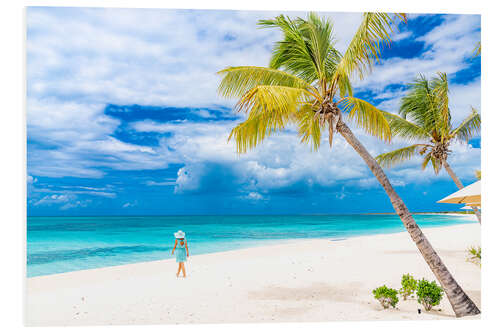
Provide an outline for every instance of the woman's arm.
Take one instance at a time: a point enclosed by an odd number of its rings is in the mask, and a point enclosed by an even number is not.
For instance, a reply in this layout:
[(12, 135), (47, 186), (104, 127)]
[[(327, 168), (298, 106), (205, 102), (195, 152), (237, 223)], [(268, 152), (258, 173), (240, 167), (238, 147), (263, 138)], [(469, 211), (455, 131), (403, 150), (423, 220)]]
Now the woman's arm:
[(176, 238), (175, 242), (172, 252), (173, 255), (174, 253), (175, 249), (177, 245), (177, 240)]
[(187, 241), (185, 241), (186, 254), (188, 258), (189, 257), (189, 253)]

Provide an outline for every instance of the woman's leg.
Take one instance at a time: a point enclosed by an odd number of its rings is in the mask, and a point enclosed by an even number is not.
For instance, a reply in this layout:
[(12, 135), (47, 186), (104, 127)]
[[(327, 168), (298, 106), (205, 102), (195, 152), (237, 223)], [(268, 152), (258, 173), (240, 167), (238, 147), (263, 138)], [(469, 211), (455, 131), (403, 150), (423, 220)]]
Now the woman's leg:
[(183, 277), (186, 277), (186, 274), (184, 262), (182, 262), (181, 264), (180, 262), (183, 274)]
[(178, 264), (178, 269), (176, 275), (178, 277), (180, 273), (182, 265), (182, 264), (180, 261)]

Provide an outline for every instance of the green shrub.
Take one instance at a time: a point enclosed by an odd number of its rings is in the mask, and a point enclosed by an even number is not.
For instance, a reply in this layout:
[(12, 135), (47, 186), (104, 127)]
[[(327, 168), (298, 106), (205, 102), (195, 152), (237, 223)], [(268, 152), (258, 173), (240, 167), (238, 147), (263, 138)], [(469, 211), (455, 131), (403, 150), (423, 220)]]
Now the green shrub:
[(417, 288), (417, 281), (414, 277), (409, 274), (404, 274), (402, 277), (401, 283), (402, 287), (400, 288), (399, 293), (403, 298), (405, 300), (415, 292)]
[(373, 294), (376, 300), (377, 299), (383, 307), (385, 309), (389, 308), (389, 306), (395, 307), (399, 300), (397, 296), (397, 290), (388, 287), (384, 285), (382, 286), (377, 288), (373, 290)]
[(476, 247), (472, 246), (468, 249), (469, 256), (467, 259), (467, 261), (477, 264), (481, 266), (481, 246)]
[(443, 288), (439, 287), (435, 281), (430, 282), (425, 279), (418, 280), (417, 290), (416, 295), (417, 293), (417, 299), (419, 303), (423, 305), (425, 310), (430, 311), (434, 305), (435, 306), (439, 304), (443, 296)]

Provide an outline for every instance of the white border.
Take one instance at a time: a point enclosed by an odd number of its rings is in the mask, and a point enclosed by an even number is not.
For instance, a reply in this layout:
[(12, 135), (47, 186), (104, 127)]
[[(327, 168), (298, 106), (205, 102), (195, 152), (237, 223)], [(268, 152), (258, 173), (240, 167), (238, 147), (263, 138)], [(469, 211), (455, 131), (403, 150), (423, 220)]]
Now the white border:
[(94, 1), (88, 0), (68, 1), (4, 1), (0, 11), (1, 37), (1, 110), (1, 173), (0, 224), (2, 265), (0, 315), (2, 328), (7, 332), (17, 329), (26, 329), (50, 332), (69, 328), (23, 328), (23, 292), (24, 280), (26, 192), (25, 82), (25, 33), (24, 6), (56, 6), (178, 8), (261, 10), (306, 10), (343, 12), (354, 11), (396, 11), (418, 13), (443, 13), (482, 14), (482, 111), (483, 123), (482, 127), (483, 221), (483, 247), (486, 255), (483, 261), (482, 320), (452, 320), (417, 322), (408, 321), (386, 322), (345, 322), (298, 324), (201, 325), (163, 326), (80, 327), (69, 330), (113, 331), (117, 332), (181, 330), (188, 332), (252, 332), (256, 330), (297, 332), (307, 330), (326, 332), (381, 332), (394, 331), (414, 332), (451, 331), (456, 332), (487, 331), (500, 321), (498, 302), (500, 298), (498, 257), (499, 253), (500, 221), (500, 211), (494, 211), (500, 188), (499, 174), (500, 112), (495, 101), (500, 96), (497, 83), (499, 76), (499, 39), (497, 34), (500, 30), (498, 8), (493, 1), (420, 0), (403, 2), (399, 0), (332, 1), (254, 0), (241, 3), (231, 0), (212, 0), (208, 2), (189, 0), (178, 2), (154, 0), (129, 1), (121, 0)]

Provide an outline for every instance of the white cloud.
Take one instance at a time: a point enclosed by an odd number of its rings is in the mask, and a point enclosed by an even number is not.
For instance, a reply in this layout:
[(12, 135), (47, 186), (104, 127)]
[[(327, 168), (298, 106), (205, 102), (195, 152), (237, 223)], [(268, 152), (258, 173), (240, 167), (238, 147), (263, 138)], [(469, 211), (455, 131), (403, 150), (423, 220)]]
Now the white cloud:
[[(40, 8), (31, 7), (27, 10), (28, 37), (27, 42), (27, 122), (29, 139), (49, 147), (29, 149), (28, 168), (33, 175), (53, 177), (103, 177), (102, 167), (123, 170), (132, 170), (166, 168), (169, 159), (167, 151), (153, 151), (148, 147), (125, 144), (110, 136), (120, 123), (116, 120), (103, 114), (106, 104), (205, 107), (216, 104), (232, 105), (232, 101), (221, 100), (217, 95), (216, 90), (219, 80), (215, 72), (230, 65), (267, 65), (272, 43), (280, 38), (276, 29), (257, 29), (257, 19), (275, 17), (277, 12), (206, 11), (146, 9)], [(339, 39), (344, 41), (354, 30), (361, 14), (335, 14)], [(199, 115), (208, 119), (213, 117), (207, 110), (200, 110)], [(305, 13), (289, 13), (293, 16)]]
[(68, 202), (73, 197), (66, 194), (56, 195), (58, 194), (51, 194), (53, 195), (48, 195), (37, 201), (33, 204), (34, 206), (45, 205), (50, 205), (55, 204)]
[(137, 206), (137, 202), (136, 200), (132, 202), (127, 202), (122, 205), (122, 208), (129, 208)]
[(246, 197), (247, 199), (252, 200), (263, 200), (264, 198), (260, 193), (256, 192), (250, 192)]
[(69, 202), (64, 205), (60, 207), (60, 210), (66, 210), (79, 207), (86, 207), (93, 201), (89, 199), (86, 200), (76, 200), (72, 202)]
[(36, 184), (29, 184), (28, 191), (28, 196), (31, 198), (29, 202), (35, 206), (46, 206), (59, 205), (62, 210), (78, 207), (85, 207), (93, 201), (90, 199), (79, 199), (80, 196), (88, 197), (88, 196), (100, 198), (116, 198), (117, 195), (115, 186), (111, 185), (107, 185), (103, 187), (73, 186), (63, 185), (57, 186), (37, 182)]
[(481, 83), (479, 78), (473, 81), (466, 84), (452, 84), (450, 87), (449, 100), (450, 98), (450, 109), (452, 110), (453, 122), (455, 126), (468, 116), (471, 111), (472, 106), (480, 112), (481, 110)]
[[(328, 148), (325, 137), (320, 152), (311, 152), (309, 147), (299, 144), (295, 132), (287, 131), (268, 139), (264, 144), (248, 154), (236, 156), (234, 142), (227, 143), (228, 134), (235, 121), (196, 123), (191, 122), (161, 123), (142, 121), (129, 125), (137, 131), (172, 134), (162, 139), (158, 148), (125, 143), (112, 136), (120, 122), (104, 114), (106, 104), (205, 107), (219, 105), (233, 106), (234, 102), (220, 99), (216, 92), (218, 79), (215, 73), (225, 67), (235, 65), (267, 65), (272, 44), (281, 36), (276, 30), (256, 29), (257, 19), (276, 16), (271, 12), (180, 11), (129, 9), (79, 9), (29, 8), (28, 12), (27, 71), (28, 84), (27, 121), (29, 138), (49, 146), (31, 150), (28, 157), (30, 175), (56, 177), (70, 176), (83, 177), (103, 177), (102, 168), (125, 170), (160, 169), (174, 163), (185, 164), (179, 171), (175, 180), (145, 182), (151, 186), (174, 186), (177, 193), (196, 190), (209, 170), (207, 163), (224, 164), (231, 168), (239, 182), (247, 184), (246, 193), (263, 193), (300, 183), (306, 186), (330, 186), (342, 182), (368, 186), (378, 186), (361, 159), (339, 135), (335, 136), (333, 150)], [(421, 38), (427, 49), (421, 57), (412, 59), (392, 58), (376, 65), (372, 74), (355, 86), (364, 89), (370, 89), (384, 100), (379, 106), (394, 113), (404, 89), (389, 92), (386, 88), (391, 84), (407, 84), (419, 73), (431, 75), (440, 70), (453, 74), (464, 67), (464, 58), (472, 52), (467, 46), (473, 46), (479, 38), (478, 16), (450, 16), (445, 23)], [(451, 86), (452, 107), (460, 119), (469, 111), (468, 105), (479, 106), (480, 81)], [(344, 50), (362, 18), (357, 12), (332, 14), (340, 50)], [(418, 162), (411, 162), (388, 172), (395, 183), (401, 185), (411, 181), (428, 181), (436, 176), (418, 170)], [(464, 152), (451, 156), (459, 176), (467, 175), (479, 165), (477, 149), (466, 147)], [(373, 156), (390, 148), (373, 138), (356, 132)], [(213, 115), (203, 108), (198, 115), (211, 121)], [(398, 33), (395, 40), (413, 37), (407, 33)], [(291, 12), (291, 16), (305, 14)]]
[(413, 35), (414, 34), (410, 31), (403, 31), (405, 32), (396, 31), (391, 38), (391, 39), (392, 42), (396, 42), (401, 40), (406, 39)]
[[(185, 122), (178, 124), (161, 124), (148, 121), (131, 124), (136, 131), (157, 131), (170, 133), (170, 137), (161, 143), (175, 150), (172, 154), (176, 160), (183, 160), (187, 165), (179, 170), (176, 190), (180, 192), (198, 188), (201, 180), (206, 171), (205, 163), (227, 164), (242, 177), (242, 183), (248, 182), (256, 188), (273, 189), (289, 186), (304, 179), (311, 185), (318, 184), (325, 186), (331, 185), (338, 180), (359, 177), (365, 174), (364, 167), (360, 164), (355, 165), (351, 163), (352, 158), (357, 158), (355, 153), (340, 136), (335, 136), (333, 152), (328, 149), (325, 138), (320, 153), (312, 152), (310, 147), (299, 143), (296, 133), (292, 131), (287, 131), (271, 137), (265, 141), (263, 145), (248, 153), (238, 156), (233, 141), (227, 142), (228, 135), (235, 122), (200, 123)], [(345, 159), (339, 160), (337, 154), (342, 154)]]
[[(182, 160), (186, 165), (179, 169), (175, 185), (176, 194), (199, 190), (205, 177), (213, 176), (213, 169), (207, 166), (212, 164), (221, 165), (231, 169), (234, 177), (235, 187), (242, 191), (261, 192), (275, 191), (300, 184), (306, 188), (315, 186), (328, 187), (341, 184), (354, 187), (373, 188), (380, 186), (357, 153), (337, 133), (334, 137), (333, 148), (329, 148), (326, 137), (323, 137), (322, 146), (318, 152), (311, 151), (310, 147), (300, 143), (296, 134), (292, 129), (270, 137), (261, 145), (246, 154), (237, 155), (234, 141), (227, 142), (229, 131), (237, 122), (192, 123), (188, 121), (176, 124), (166, 124), (144, 121), (130, 125), (137, 131), (156, 131), (170, 134), (161, 143), (173, 151), (170, 151), (174, 160)], [(387, 171), (395, 187), (404, 186), (411, 182), (428, 182), (439, 178), (447, 180), (445, 173), (435, 177), (431, 169), (421, 172), (419, 158)], [(460, 176), (470, 177), (474, 169), (479, 167), (479, 159), (480, 150), (466, 145), (455, 144), (451, 147), (456, 153), (451, 155), (450, 160)], [(354, 128), (355, 133), (364, 144), (373, 156), (406, 145), (401, 140), (395, 139), (393, 145), (386, 145)]]
[(174, 178), (170, 179), (167, 179), (163, 181), (158, 182), (156, 181), (147, 181), (144, 183), (148, 186), (175, 186), (176, 184), (176, 179)]
[(59, 210), (66, 210), (79, 207), (85, 207), (92, 202), (90, 199), (82, 200), (78, 200), (76, 195), (72, 194), (52, 194), (42, 197), (41, 199), (32, 201), (33, 206), (50, 206), (54, 205), (59, 206)]

